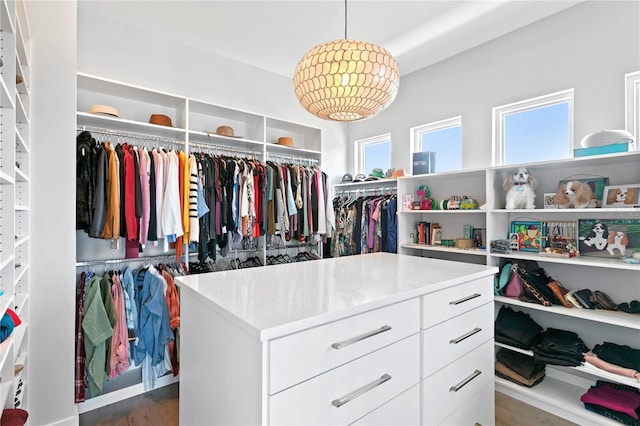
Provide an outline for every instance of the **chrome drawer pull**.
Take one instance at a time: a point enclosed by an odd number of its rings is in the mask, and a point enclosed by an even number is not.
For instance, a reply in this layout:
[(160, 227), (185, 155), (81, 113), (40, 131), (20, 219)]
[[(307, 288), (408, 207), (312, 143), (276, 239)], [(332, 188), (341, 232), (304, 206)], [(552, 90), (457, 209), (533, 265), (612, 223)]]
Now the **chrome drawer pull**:
[(449, 343), (452, 344), (457, 344), (464, 340), (481, 331), (483, 329), (476, 327), (471, 331), (455, 339), (450, 340)]
[(388, 331), (392, 329), (392, 326), (385, 325), (380, 328), (376, 330), (345, 340), (341, 342), (333, 343), (331, 346), (335, 349), (340, 349), (347, 346), (357, 342), (374, 336), (381, 333)]
[(369, 384), (364, 386), (341, 399), (336, 399), (332, 401), (332, 405), (338, 408), (354, 399), (359, 396), (365, 393), (386, 382), (392, 378), (389, 374), (383, 374), (380, 378)]
[(455, 386), (450, 387), (449, 391), (457, 392), (459, 390), (482, 373), (481, 372), (480, 370), (475, 370), (470, 376), (466, 378)]
[(480, 293), (476, 293), (458, 300), (449, 302), (450, 305), (457, 305), (468, 301), (481, 296), (481, 294)]

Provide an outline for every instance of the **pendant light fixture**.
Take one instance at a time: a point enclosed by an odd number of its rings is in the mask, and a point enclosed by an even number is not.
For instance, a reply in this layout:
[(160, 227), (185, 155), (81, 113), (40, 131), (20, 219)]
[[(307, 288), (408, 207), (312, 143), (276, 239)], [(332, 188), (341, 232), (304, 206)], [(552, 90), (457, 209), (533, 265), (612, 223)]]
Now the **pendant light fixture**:
[(387, 107), (395, 98), (399, 85), (399, 71), (397, 62), (386, 49), (368, 42), (347, 39), (347, 1), (345, 0), (345, 38), (318, 45), (305, 54), (298, 64), (293, 78), (295, 93), (302, 106), (311, 113), (323, 119), (339, 121), (355, 121), (372, 117)]

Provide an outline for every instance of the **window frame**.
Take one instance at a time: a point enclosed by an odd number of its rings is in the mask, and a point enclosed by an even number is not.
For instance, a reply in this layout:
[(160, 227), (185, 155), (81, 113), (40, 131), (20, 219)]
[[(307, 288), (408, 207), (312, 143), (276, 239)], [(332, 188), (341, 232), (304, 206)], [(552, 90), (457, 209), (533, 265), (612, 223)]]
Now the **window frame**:
[(640, 149), (640, 143), (638, 139), (640, 136), (640, 71), (625, 74), (625, 130), (633, 135), (635, 143), (632, 146), (632, 150), (639, 151)]
[(500, 166), (505, 165), (505, 117), (510, 114), (531, 110), (563, 103), (568, 103), (568, 129), (567, 158), (573, 158), (574, 128), (574, 88), (569, 89), (516, 102), (492, 108), (492, 166)]
[(364, 168), (365, 162), (365, 148), (369, 146), (389, 142), (389, 148), (390, 154), (391, 156), (392, 144), (391, 133), (387, 133), (363, 139), (356, 140), (354, 143), (355, 152), (354, 153), (354, 174), (365, 174)]

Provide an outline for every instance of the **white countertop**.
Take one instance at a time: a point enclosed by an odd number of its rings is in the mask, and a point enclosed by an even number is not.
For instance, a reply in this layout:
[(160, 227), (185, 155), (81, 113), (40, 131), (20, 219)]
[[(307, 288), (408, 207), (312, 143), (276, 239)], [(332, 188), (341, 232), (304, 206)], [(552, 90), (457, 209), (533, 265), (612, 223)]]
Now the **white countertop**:
[(198, 298), (215, 310), (262, 340), (268, 340), (379, 307), (494, 274), (498, 271), (497, 267), (385, 253), (375, 253), (303, 262), (201, 274), (175, 278), (181, 289)]

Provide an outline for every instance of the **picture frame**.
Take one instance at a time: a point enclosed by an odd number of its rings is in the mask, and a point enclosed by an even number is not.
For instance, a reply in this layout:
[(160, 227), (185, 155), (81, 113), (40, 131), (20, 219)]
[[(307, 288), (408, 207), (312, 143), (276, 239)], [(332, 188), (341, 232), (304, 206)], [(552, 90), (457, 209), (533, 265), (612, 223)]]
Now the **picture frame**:
[(573, 181), (577, 181), (588, 184), (591, 188), (596, 200), (601, 201), (603, 197), (605, 187), (609, 185), (609, 177), (593, 177), (581, 178), (577, 175), (574, 177), (568, 177), (559, 181), (559, 187), (569, 182)]
[(434, 226), (436, 227), (432, 227), (431, 234), (432, 232), (431, 239), (431, 244), (434, 245), (442, 245), (442, 228), (439, 226)]
[(511, 222), (511, 234), (517, 234), (518, 240), (518, 250), (525, 252), (540, 252), (542, 248), (542, 221), (524, 221), (516, 220)]
[(634, 253), (640, 252), (640, 219), (578, 219), (579, 251), (581, 256), (590, 256), (610, 258), (621, 258)]
[(542, 250), (541, 255), (546, 255), (551, 256), (562, 255), (565, 257), (574, 257), (579, 255), (578, 246), (578, 222), (574, 220), (567, 220), (563, 221), (542, 221)]
[(603, 207), (614, 208), (631, 208), (640, 206), (640, 183), (635, 184), (617, 185), (606, 186), (603, 191), (602, 204)]

